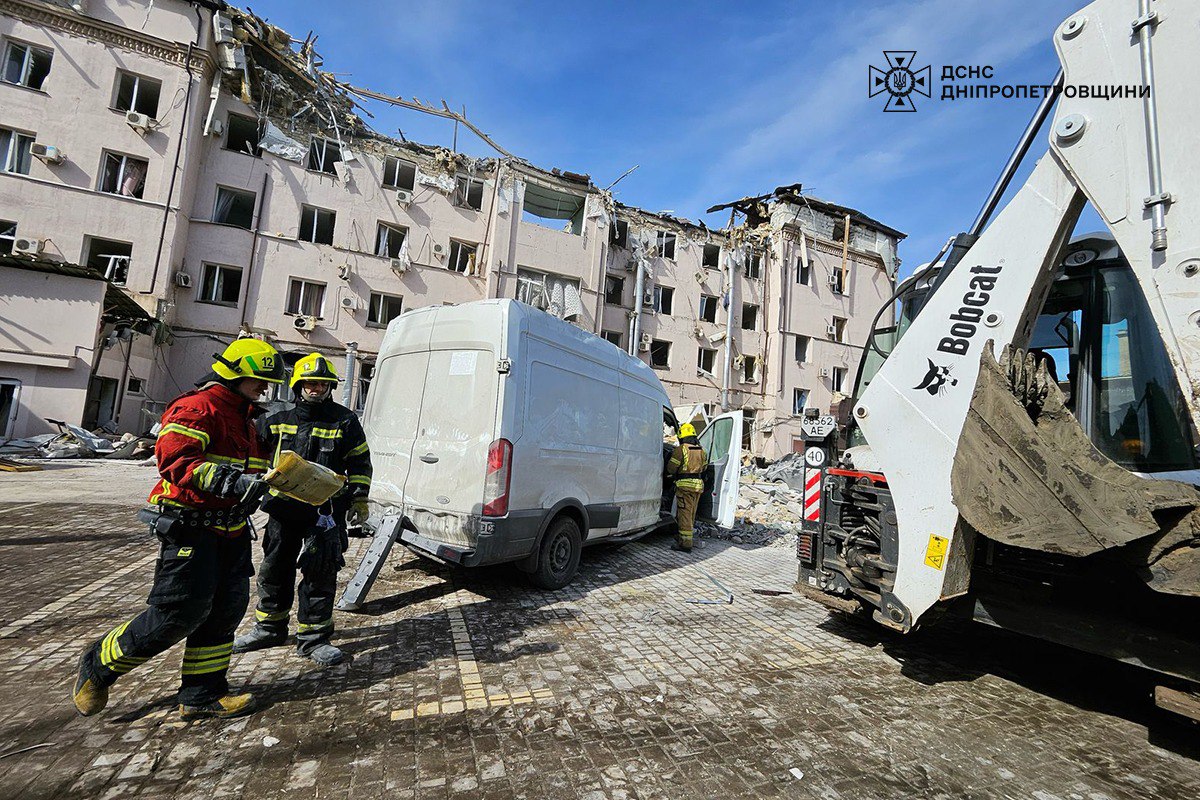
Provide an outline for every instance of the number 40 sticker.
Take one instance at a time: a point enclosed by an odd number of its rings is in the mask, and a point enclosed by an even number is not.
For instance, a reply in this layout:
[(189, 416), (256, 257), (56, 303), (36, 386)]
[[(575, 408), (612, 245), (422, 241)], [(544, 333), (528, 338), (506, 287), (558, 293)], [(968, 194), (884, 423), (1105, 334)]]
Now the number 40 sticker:
[(935, 535), (931, 535), (929, 541), (926, 552), (924, 562), (928, 566), (940, 570), (944, 569), (946, 555), (949, 543), (948, 539)]

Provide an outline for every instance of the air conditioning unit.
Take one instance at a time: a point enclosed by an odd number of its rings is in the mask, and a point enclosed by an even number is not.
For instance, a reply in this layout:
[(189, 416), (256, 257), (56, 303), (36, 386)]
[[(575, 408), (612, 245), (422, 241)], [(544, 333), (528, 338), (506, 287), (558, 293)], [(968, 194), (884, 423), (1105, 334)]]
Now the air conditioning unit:
[(625, 267), (626, 271), (631, 272), (635, 272), (637, 268), (637, 263), (636, 259), (631, 259), (626, 262)]
[(643, 306), (652, 306), (654, 302), (654, 286), (647, 286), (643, 288), (642, 303), (643, 301)]
[(25, 238), (17, 238), (14, 242), (12, 253), (16, 255), (36, 256), (42, 253), (46, 240)]
[(293, 321), (293, 325), (296, 330), (305, 332), (314, 330), (317, 324), (317, 317), (303, 315), (301, 316), (297, 316)]
[(213, 119), (209, 125), (208, 134), (219, 137), (223, 135), (225, 130), (225, 124), (223, 120), (219, 119)]
[(704, 283), (707, 277), (706, 273), (702, 270), (695, 272), (694, 277), (697, 283)]
[(31, 154), (37, 158), (48, 164), (61, 164), (66, 158), (65, 154), (59, 147), (37, 143), (31, 145)]
[(340, 301), (343, 308), (349, 311), (353, 311), (358, 309), (358, 299), (352, 296), (345, 296)]
[(446, 255), (446, 246), (440, 243), (434, 243), (432, 247), (432, 251), (435, 257), (441, 258)]
[(406, 272), (408, 266), (406, 262), (399, 258), (392, 258), (390, 261), (390, 266), (393, 272), (400, 274)]
[(235, 43), (223, 45), (217, 48), (218, 61), (221, 68), (230, 71), (244, 71), (247, 66), (247, 62), (244, 49), (240, 44)]
[(827, 325), (826, 332), (829, 337), (836, 337), (837, 333), (837, 326), (831, 323)]
[(413, 195), (412, 191), (405, 189), (400, 189), (396, 191), (395, 199), (398, 205), (403, 208), (407, 208), (413, 201)]
[(352, 270), (349, 264), (342, 264), (337, 269), (337, 273), (340, 280), (349, 280), (352, 273)]
[(157, 126), (157, 120), (146, 115), (135, 111), (128, 111), (126, 114), (126, 123), (137, 132), (144, 136), (153, 128)]
[(639, 342), (638, 348), (640, 352), (646, 352), (651, 349), (652, 339), (651, 335), (648, 333), (642, 333)]
[(829, 368), (825, 367), (821, 367), (819, 371), (819, 376), (823, 378), (827, 378), (831, 376), (831, 372)]
[(176, 286), (182, 288), (192, 288), (192, 278), (187, 272), (179, 271), (174, 274), (174, 281)]
[(745, 356), (741, 355), (737, 355), (733, 360), (733, 364), (734, 368), (740, 369), (744, 366), (745, 362)]
[(698, 324), (694, 326), (693, 333), (694, 337), (698, 338), (702, 338), (705, 334), (704, 329)]
[(214, 14), (213, 23), (213, 33), (214, 39), (217, 44), (233, 44), (236, 42), (232, 20), (228, 17), (222, 14)]

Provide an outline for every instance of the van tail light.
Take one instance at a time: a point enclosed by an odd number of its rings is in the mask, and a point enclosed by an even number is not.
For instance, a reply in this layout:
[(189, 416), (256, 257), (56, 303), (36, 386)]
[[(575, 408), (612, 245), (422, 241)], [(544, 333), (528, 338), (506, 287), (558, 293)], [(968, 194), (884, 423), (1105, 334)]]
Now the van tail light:
[(508, 510), (511, 475), (512, 443), (502, 438), (492, 442), (488, 451), (484, 491), (483, 516), (501, 517), (507, 514)]

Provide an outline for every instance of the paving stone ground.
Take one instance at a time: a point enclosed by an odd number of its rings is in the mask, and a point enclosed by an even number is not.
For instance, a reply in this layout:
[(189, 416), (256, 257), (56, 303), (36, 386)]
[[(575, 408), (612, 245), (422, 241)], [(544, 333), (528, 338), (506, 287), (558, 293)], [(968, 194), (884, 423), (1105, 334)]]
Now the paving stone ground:
[[(153, 477), (152, 469), (124, 463), (60, 462), (39, 473), (0, 474), (0, 797), (43, 798), (561, 798), (1020, 798), (1096, 800), (1200, 798), (1200, 730), (1152, 709), (1150, 676), (1135, 670), (980, 626), (956, 624), (902, 638), (834, 615), (798, 595), (761, 596), (751, 588), (789, 589), (796, 569), (791, 551), (709, 541), (691, 556), (670, 552), (664, 539), (587, 550), (578, 580), (558, 593), (530, 590), (512, 568), (450, 571), (395, 552), (362, 615), (338, 614), (339, 644), (355, 657), (350, 664), (322, 671), (284, 647), (233, 658), (232, 681), (259, 694), (267, 708), (242, 721), (181, 723), (173, 709), (180, 647), (120, 680), (102, 716), (78, 718), (67, 698), (75, 661), (84, 644), (143, 608), (156, 548), (132, 517)], [(687, 603), (723, 596), (706, 573), (734, 591), (733, 605)], [(347, 559), (355, 565), (367, 542), (355, 539)]]

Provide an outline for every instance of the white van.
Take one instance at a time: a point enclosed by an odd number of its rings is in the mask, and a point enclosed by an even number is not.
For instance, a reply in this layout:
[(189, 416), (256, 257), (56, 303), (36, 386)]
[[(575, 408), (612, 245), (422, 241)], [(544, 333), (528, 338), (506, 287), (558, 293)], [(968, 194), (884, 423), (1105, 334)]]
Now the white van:
[[(576, 573), (582, 547), (596, 542), (630, 540), (674, 521), (663, 507), (664, 426), (676, 427), (669, 397), (650, 367), (604, 340), (531, 306), (504, 299), (419, 309), (405, 313), (390, 324), (379, 353), (363, 418), (375, 472), (370, 495), (375, 540), (338, 607), (351, 610), (361, 603), (396, 538), (423, 556), (468, 567), (514, 561), (542, 588), (564, 587)], [(739, 446), (740, 438), (724, 423), (719, 428)], [(737, 459), (730, 471), (736, 484)]]

